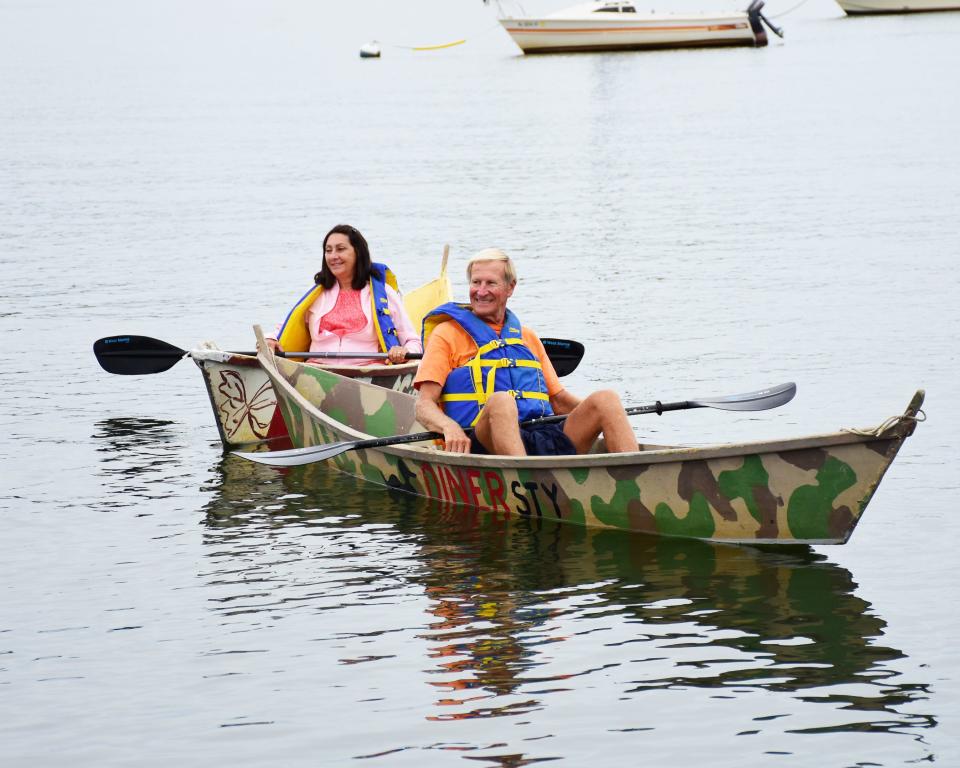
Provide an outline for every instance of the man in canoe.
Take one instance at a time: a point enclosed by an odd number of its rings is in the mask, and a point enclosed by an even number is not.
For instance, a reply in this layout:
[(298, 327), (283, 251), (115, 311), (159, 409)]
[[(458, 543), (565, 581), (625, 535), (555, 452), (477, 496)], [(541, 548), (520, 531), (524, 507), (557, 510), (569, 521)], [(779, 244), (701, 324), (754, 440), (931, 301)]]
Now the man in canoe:
[[(618, 395), (610, 390), (598, 391), (581, 400), (563, 387), (536, 333), (523, 326), (506, 305), (516, 286), (516, 271), (510, 258), (500, 249), (483, 249), (467, 265), (470, 305), (447, 303), (430, 312), (423, 321), (424, 354), (414, 385), (419, 391), (416, 419), (428, 429), (444, 434), (445, 449), (451, 452), (522, 456), (586, 453), (600, 434), (604, 434), (608, 452), (638, 451), (638, 444)], [(555, 414), (569, 414), (564, 422), (523, 426), (520, 422)], [(469, 437), (463, 429), (475, 428)]]

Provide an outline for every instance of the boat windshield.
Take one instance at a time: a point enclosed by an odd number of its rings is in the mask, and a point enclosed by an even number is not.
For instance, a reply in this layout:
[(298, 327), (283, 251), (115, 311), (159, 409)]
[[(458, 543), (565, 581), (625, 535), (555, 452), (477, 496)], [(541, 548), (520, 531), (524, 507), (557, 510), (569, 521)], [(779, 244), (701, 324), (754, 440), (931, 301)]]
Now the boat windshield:
[(596, 13), (605, 12), (611, 12), (615, 13), (619, 12), (628, 13), (636, 13), (635, 7), (631, 5), (623, 5), (614, 3), (612, 4), (605, 5), (595, 10)]

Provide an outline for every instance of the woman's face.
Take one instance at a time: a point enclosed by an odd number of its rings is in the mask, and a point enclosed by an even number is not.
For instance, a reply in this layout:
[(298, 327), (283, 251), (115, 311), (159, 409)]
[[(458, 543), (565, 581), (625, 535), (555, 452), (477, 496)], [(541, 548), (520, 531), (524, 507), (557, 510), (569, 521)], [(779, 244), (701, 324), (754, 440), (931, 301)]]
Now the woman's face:
[(347, 235), (339, 233), (332, 233), (327, 239), (325, 246), (324, 259), (329, 270), (341, 285), (349, 287), (355, 275), (357, 257), (355, 249), (351, 244)]

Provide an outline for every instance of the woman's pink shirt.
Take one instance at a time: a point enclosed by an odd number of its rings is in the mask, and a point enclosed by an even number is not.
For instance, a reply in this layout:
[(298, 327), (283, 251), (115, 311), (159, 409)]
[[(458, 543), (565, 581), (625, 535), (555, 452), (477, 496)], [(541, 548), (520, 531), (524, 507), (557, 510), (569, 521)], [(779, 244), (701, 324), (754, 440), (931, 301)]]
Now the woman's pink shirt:
[[(322, 318), (335, 307), (340, 292), (339, 285), (335, 284), (332, 288), (323, 290), (305, 315), (311, 339), (310, 352), (379, 352), (379, 344), (372, 320), (370, 285), (365, 286), (360, 293), (360, 304), (367, 322), (360, 331), (342, 336), (319, 328)], [(410, 353), (422, 353), (422, 346), (418, 330), (414, 329), (402, 303), (400, 295), (389, 284), (386, 288), (389, 310), (393, 319), (399, 341)], [(316, 360), (316, 364), (357, 365), (382, 364), (386, 361), (359, 357), (332, 361)], [(278, 336), (280, 329), (279, 325), (274, 337)]]

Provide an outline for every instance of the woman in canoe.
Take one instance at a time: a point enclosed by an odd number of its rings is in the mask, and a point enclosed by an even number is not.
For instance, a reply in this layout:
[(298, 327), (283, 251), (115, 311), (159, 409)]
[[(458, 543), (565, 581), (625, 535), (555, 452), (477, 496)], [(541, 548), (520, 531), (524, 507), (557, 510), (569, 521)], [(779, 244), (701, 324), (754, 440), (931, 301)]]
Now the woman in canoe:
[(363, 357), (363, 353), (386, 352), (389, 363), (403, 363), (409, 353), (422, 353), (421, 341), (404, 308), (394, 275), (386, 265), (372, 262), (367, 241), (355, 227), (341, 224), (333, 227), (324, 239), (322, 268), (314, 277), (315, 285), (297, 302), (273, 337), (266, 339), (272, 351), (357, 352), (357, 358), (337, 360), (338, 365), (362, 365), (377, 362)]

